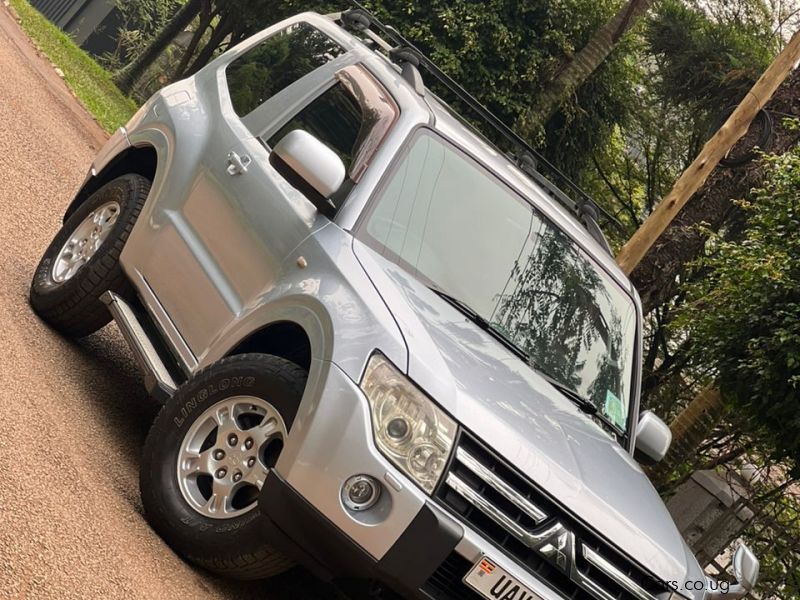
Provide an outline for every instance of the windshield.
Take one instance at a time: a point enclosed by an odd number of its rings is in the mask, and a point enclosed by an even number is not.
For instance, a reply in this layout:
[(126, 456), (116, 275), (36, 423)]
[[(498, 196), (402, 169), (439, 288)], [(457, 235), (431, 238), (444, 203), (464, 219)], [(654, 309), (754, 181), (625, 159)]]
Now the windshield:
[(428, 132), (418, 135), (370, 207), (363, 226), (367, 243), (387, 258), (399, 264), (425, 282), (464, 303), (525, 352), (534, 367), (590, 402), (612, 423), (625, 431), (630, 400), (636, 329), (636, 311), (632, 299), (581, 249), (526, 201), (470, 159)]

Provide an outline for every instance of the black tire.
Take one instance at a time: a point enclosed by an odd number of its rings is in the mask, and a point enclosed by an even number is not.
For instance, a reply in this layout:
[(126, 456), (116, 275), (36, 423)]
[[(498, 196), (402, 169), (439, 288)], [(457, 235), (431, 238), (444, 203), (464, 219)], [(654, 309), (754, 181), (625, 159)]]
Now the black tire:
[[(110, 314), (99, 298), (104, 292), (109, 290), (127, 298), (133, 293), (130, 284), (126, 278), (119, 262), (120, 254), (149, 194), (151, 182), (140, 175), (128, 174), (107, 183), (94, 193), (69, 217), (48, 247), (35, 271), (30, 290), (30, 303), (35, 312), (52, 327), (67, 336), (82, 337), (97, 331), (111, 320)], [(72, 277), (59, 283), (53, 277), (53, 263), (72, 234), (95, 209), (111, 201), (116, 201), (120, 208), (117, 219), (107, 237), (91, 258), (76, 271)]]
[(266, 543), (257, 506), (243, 514), (225, 519), (211, 518), (195, 510), (184, 498), (178, 480), (177, 467), (180, 448), (193, 423), (210, 407), (228, 398), (241, 395), (254, 396), (267, 401), (280, 413), (288, 431), (295, 417), (308, 375), (304, 369), (284, 359), (264, 354), (245, 354), (224, 359), (200, 372), (180, 387), (159, 413), (145, 441), (140, 476), (140, 489), (146, 518), (157, 533), (183, 558), (212, 572), (235, 579), (260, 579), (278, 575), (294, 564)]

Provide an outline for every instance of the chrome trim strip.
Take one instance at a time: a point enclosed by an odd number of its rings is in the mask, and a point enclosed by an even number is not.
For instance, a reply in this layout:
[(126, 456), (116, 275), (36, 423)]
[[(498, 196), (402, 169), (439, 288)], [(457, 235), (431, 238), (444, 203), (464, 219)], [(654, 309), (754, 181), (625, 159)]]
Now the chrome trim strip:
[(446, 480), (447, 485), (500, 525), (505, 528), (522, 543), (531, 548), (541, 552), (541, 547), (562, 533), (572, 534), (571, 532), (567, 532), (561, 523), (557, 521), (548, 527), (536, 532), (529, 531), (521, 526), (497, 508), (460, 478), (452, 473), (448, 473)]
[(580, 587), (601, 600), (617, 600), (617, 596), (613, 595), (581, 572), (575, 567), (570, 575), (571, 579)]
[(134, 355), (134, 357), (144, 376), (145, 386), (149, 394), (164, 402), (170, 398), (176, 392), (177, 386), (168, 370), (130, 306), (118, 295), (110, 291), (106, 291), (99, 298), (107, 307)]
[(643, 589), (615, 566), (591, 548), (582, 543), (582, 554), (587, 561), (602, 571), (609, 577), (630, 593), (640, 600), (657, 600), (657, 598)]
[(137, 285), (138, 291), (144, 307), (166, 344), (177, 360), (179, 366), (186, 376), (190, 376), (198, 368), (198, 361), (188, 344), (181, 334), (156, 295), (149, 283), (141, 272), (134, 271), (136, 277), (141, 285)]
[(504, 497), (531, 518), (537, 524), (541, 523), (547, 516), (544, 512), (532, 503), (495, 474), (462, 448), (458, 447), (455, 458), (486, 483), (490, 485), (494, 488)]
[(557, 521), (538, 532), (527, 531), (493, 505), (456, 475), (448, 473), (446, 480), (447, 485), (488, 516), (524, 544), (552, 562), (578, 586), (600, 600), (615, 600), (614, 596), (578, 570), (575, 560), (575, 539), (574, 534)]
[(503, 513), (477, 492), (457, 476), (452, 473), (447, 473), (446, 484), (493, 520), (506, 529), (519, 540), (526, 544), (527, 531)]

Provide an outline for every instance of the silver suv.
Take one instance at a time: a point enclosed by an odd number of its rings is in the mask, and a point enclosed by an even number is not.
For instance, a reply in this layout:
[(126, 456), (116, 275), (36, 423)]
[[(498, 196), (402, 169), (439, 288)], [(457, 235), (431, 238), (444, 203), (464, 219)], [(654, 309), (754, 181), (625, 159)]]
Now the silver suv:
[[(637, 461), (658, 461), (670, 446), (669, 430), (653, 413), (639, 413), (642, 314), (635, 290), (612, 259), (586, 202), (571, 215), (568, 198), (535, 169), (530, 149), (398, 34), (361, 9), (335, 15), (302, 14), (273, 26), (225, 53), (196, 75), (159, 91), (103, 146), (36, 271), (31, 290), (31, 306), (53, 327), (69, 336), (85, 336), (114, 319), (133, 351), (150, 393), (165, 403), (146, 441), (141, 467), (141, 498), (150, 524), (181, 556), (209, 570), (243, 579), (271, 576), (299, 561), (325, 577), (375, 580), (402, 597), (443, 599), (688, 599), (741, 597), (755, 583), (759, 562), (742, 546), (736, 556), (737, 585), (726, 587), (706, 579)], [(498, 138), (517, 143), (513, 154), (505, 153), (465, 123), (425, 85), (446, 87), (489, 124)]]

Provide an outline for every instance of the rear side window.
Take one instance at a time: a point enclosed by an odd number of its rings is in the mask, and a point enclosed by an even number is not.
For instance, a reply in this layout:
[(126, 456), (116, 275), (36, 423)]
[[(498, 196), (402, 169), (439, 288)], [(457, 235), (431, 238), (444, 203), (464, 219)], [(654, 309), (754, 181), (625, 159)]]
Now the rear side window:
[(267, 142), (272, 148), (289, 132), (296, 129), (301, 129), (313, 135), (338, 154), (348, 171), (350, 172), (358, 138), (362, 125), (362, 111), (356, 99), (345, 89), (341, 83), (337, 83), (309, 104), (270, 138)]
[(276, 33), (232, 62), (227, 68), (226, 73), (229, 90), (234, 109), (239, 116), (244, 117), (281, 90), (345, 52), (343, 48), (327, 36), (307, 23), (298, 23), (290, 26)]
[(309, 133), (325, 144), (339, 156), (346, 168), (352, 184), (358, 182), (370, 163), (373, 156), (399, 116), (399, 107), (385, 89), (363, 65), (349, 65), (336, 72), (334, 84), (314, 99), (292, 117), (265, 142), (272, 148), (286, 135), (293, 130), (300, 129)]

